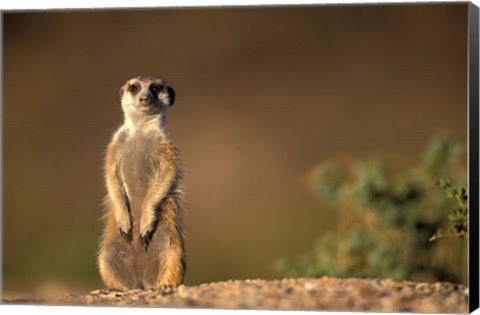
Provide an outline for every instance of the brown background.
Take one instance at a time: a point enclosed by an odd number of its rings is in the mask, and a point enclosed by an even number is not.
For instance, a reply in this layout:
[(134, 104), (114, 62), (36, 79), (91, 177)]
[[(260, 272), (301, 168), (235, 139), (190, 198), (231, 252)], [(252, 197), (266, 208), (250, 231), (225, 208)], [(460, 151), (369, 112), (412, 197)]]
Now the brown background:
[(3, 230), (4, 292), (62, 287), (89, 290), (102, 286), (95, 268), (95, 258), (101, 227), (101, 203), (105, 192), (102, 169), (105, 146), (123, 118), (118, 101), (118, 89), (128, 79), (141, 73), (163, 76), (177, 91), (177, 101), (168, 114), (168, 130), (182, 153), (186, 170), (187, 213), (186, 218), (188, 265), (186, 280), (187, 285), (233, 278), (273, 278), (272, 263), (279, 257), (297, 255), (310, 248), (315, 238), (334, 226), (335, 214), (320, 209), (306, 184), (307, 173), (315, 164), (343, 152), (363, 157), (381, 153), (397, 155), (414, 163), (429, 140), (438, 133), (448, 131), (464, 137), (467, 133), (467, 4), (441, 4), (437, 5), (388, 5), (170, 9), (147, 10), (5, 13), (4, 18), (3, 131), (4, 177)]

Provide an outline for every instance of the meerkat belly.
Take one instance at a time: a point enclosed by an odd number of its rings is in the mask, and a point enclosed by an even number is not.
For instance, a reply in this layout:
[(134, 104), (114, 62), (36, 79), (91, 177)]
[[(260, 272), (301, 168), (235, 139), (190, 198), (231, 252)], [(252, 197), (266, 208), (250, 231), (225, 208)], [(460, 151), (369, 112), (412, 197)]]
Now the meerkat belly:
[(122, 163), (121, 172), (127, 196), (129, 200), (131, 213), (134, 225), (138, 223), (140, 215), (141, 215), (143, 202), (152, 184), (159, 165), (154, 161), (158, 160), (151, 157), (153, 143), (143, 139), (139, 139), (133, 144), (128, 153), (123, 156)]

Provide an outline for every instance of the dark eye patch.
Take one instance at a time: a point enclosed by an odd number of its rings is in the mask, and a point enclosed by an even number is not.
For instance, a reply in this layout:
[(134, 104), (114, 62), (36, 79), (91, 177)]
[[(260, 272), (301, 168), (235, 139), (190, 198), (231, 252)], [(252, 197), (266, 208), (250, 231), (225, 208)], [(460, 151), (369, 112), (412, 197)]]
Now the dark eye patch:
[(152, 85), (150, 88), (150, 89), (153, 93), (157, 94), (163, 90), (163, 87), (160, 85)]

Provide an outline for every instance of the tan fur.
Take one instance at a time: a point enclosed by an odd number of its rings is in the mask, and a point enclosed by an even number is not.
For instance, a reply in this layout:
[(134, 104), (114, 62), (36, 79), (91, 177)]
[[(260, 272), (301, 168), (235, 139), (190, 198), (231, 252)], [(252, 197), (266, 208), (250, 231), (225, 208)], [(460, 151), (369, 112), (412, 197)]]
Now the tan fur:
[(153, 77), (137, 77), (128, 81), (121, 89), (121, 102), (125, 117), (124, 123), (117, 131), (107, 149), (105, 164), (105, 180), (107, 189), (105, 221), (105, 227), (101, 240), (98, 261), (99, 271), (106, 287), (119, 290), (157, 288), (165, 284), (178, 286), (183, 283), (185, 268), (185, 254), (182, 215), (183, 209), (181, 184), (182, 180), (181, 167), (176, 149), (167, 135), (165, 127), (165, 116), (168, 109), (173, 103), (175, 93), (162, 79)]

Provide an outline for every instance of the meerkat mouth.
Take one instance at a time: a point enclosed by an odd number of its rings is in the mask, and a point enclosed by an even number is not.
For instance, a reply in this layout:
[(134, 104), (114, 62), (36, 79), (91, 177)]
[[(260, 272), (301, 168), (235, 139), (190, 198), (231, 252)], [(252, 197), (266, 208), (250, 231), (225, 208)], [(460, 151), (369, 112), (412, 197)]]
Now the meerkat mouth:
[(159, 113), (159, 104), (158, 104), (154, 102), (148, 102), (144, 103), (140, 103), (136, 104), (135, 109), (140, 113), (147, 115), (154, 115), (158, 113)]
[(149, 100), (143, 101), (141, 101), (137, 102), (136, 107), (138, 108), (147, 109), (157, 107), (157, 106), (156, 102), (155, 102), (150, 99)]

